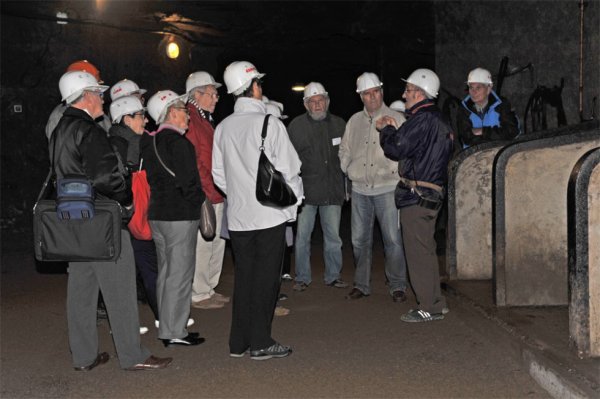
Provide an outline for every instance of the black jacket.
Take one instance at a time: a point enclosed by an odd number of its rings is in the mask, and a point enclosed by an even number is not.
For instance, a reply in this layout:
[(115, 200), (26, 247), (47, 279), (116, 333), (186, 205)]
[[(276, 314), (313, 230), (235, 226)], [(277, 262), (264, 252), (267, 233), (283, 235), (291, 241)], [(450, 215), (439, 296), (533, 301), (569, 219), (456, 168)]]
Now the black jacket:
[[(168, 128), (162, 128), (154, 137), (147, 134), (142, 135), (140, 146), (148, 181), (151, 190), (148, 220), (174, 221), (193, 220), (199, 220), (201, 206), (205, 198), (197, 167), (194, 147), (185, 137), (176, 131)], [(156, 155), (153, 143), (155, 138), (157, 150), (162, 160), (175, 175), (175, 177), (168, 173), (160, 163)]]
[(301, 168), (301, 175), (304, 188), (305, 202), (310, 205), (342, 205), (345, 197), (344, 184), (344, 176), (340, 166), (340, 160), (338, 155), (340, 143), (345, 130), (345, 122), (341, 118), (328, 113), (325, 119), (317, 122), (306, 113), (295, 118), (288, 127), (289, 137), (302, 163)]
[[(380, 131), (380, 143), (386, 156), (392, 160), (399, 161), (399, 175), (410, 180), (429, 182), (443, 187), (447, 180), (447, 168), (450, 156), (452, 152), (454, 139), (452, 130), (446, 121), (444, 121), (441, 112), (431, 100), (423, 100), (406, 111), (407, 121), (397, 129), (390, 125)], [(418, 203), (418, 196), (409, 190), (402, 189), (400, 183), (395, 192), (395, 201), (398, 208)], [(431, 189), (421, 188), (424, 193), (431, 195), (437, 195)]]
[(56, 127), (49, 143), (50, 161), (54, 160), (56, 174), (58, 178), (68, 174), (85, 175), (92, 183), (97, 197), (113, 199), (126, 206), (132, 204), (132, 195), (130, 187), (125, 177), (125, 171), (110, 143), (106, 133), (85, 111), (72, 107), (68, 107)]

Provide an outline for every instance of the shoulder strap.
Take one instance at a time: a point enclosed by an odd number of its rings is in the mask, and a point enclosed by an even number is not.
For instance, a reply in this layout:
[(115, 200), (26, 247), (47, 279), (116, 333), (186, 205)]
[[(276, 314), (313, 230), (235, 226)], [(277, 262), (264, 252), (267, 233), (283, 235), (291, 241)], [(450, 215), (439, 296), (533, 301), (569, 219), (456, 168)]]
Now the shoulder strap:
[(264, 120), (261, 136), (262, 140), (261, 141), (261, 146), (259, 147), (260, 151), (264, 151), (264, 142), (267, 134), (268, 120), (271, 115), (270, 114), (266, 114)]
[(175, 176), (174, 172), (169, 169), (164, 163), (161, 158), (157, 150), (156, 141), (156, 136), (157, 135), (153, 136), (153, 144), (156, 155), (158, 160), (165, 170), (174, 177), (176, 177)]

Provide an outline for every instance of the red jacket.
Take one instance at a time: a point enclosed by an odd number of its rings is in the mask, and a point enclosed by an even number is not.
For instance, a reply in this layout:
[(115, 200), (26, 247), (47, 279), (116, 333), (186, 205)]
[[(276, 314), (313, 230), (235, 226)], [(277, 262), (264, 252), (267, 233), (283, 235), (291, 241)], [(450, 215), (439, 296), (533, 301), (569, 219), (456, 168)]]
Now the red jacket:
[(212, 203), (221, 203), (225, 200), (214, 184), (212, 173), (212, 151), (214, 135), (214, 129), (209, 121), (201, 116), (199, 110), (191, 103), (187, 105), (190, 116), (190, 120), (188, 130), (185, 137), (192, 143), (195, 149), (197, 164), (203, 190)]

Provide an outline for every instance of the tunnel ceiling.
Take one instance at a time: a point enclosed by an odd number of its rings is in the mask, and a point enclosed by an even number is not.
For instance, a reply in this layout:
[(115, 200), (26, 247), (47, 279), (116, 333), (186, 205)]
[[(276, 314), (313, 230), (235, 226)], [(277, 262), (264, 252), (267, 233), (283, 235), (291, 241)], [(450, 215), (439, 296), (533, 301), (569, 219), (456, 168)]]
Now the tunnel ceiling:
[(433, 53), (434, 38), (432, 4), (426, 1), (408, 2), (387, 2), (383, 1), (351, 2), (334, 1), (330, 2), (302, 1), (298, 2), (248, 1), (237, 2), (227, 1), (216, 2), (196, 1), (114, 1), (1, 1), (2, 14), (41, 20), (55, 20), (57, 11), (67, 12), (69, 23), (102, 26), (131, 31), (171, 33), (197, 45), (221, 47), (233, 52), (240, 48), (247, 49), (293, 51), (299, 46), (311, 46), (321, 52), (338, 53), (351, 51), (356, 44), (371, 41), (375, 44), (392, 43), (403, 51), (414, 52), (418, 54)]

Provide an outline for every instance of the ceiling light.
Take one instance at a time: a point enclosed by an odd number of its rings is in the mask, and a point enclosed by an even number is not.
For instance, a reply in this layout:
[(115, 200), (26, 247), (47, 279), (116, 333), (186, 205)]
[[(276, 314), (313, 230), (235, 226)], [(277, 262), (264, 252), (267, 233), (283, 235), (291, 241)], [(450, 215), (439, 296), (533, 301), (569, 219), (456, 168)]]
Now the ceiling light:
[(296, 84), (290, 89), (295, 92), (303, 92), (305, 88), (306, 87), (302, 84)]
[(174, 59), (178, 58), (180, 52), (178, 44), (175, 42), (170, 42), (167, 46), (166, 52), (168, 57), (172, 59)]

